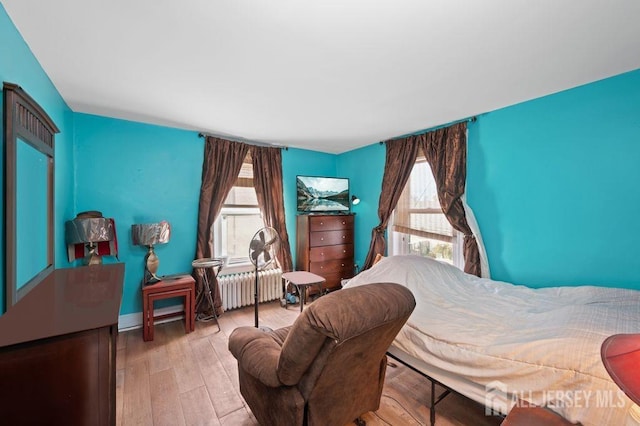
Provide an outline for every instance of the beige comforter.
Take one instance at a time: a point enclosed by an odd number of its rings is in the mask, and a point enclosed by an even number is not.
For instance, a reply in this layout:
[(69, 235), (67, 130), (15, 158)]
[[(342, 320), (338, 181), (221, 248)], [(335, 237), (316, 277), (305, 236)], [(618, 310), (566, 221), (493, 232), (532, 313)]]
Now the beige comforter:
[(625, 423), (631, 402), (612, 381), (601, 363), (600, 346), (606, 337), (615, 333), (640, 333), (640, 291), (589, 286), (534, 289), (472, 276), (444, 263), (416, 256), (396, 256), (383, 259), (373, 267), (350, 280), (347, 286), (379, 282), (394, 282), (407, 286), (413, 292), (417, 302), (416, 309), (394, 343), (398, 349), (433, 366), (463, 377), (486, 389), (485, 399), (474, 398), (486, 405), (492, 404), (497, 392), (512, 405), (519, 398), (535, 404), (549, 406), (571, 421), (579, 421), (586, 425), (617, 425)]

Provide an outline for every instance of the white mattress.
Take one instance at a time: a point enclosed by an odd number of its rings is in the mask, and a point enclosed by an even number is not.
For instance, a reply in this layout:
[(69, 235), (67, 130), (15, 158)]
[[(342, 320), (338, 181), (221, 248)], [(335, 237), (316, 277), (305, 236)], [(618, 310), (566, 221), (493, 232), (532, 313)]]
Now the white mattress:
[(414, 256), (396, 256), (387, 258), (350, 280), (346, 287), (379, 282), (395, 282), (409, 287), (416, 299), (416, 309), (393, 343), (396, 349), (433, 367), (442, 383), (483, 404), (506, 410), (519, 398), (538, 405), (546, 405), (573, 422), (579, 421), (586, 425), (616, 425), (625, 423), (632, 403), (613, 382), (602, 365), (600, 354), (601, 342), (611, 334), (640, 332), (640, 291), (589, 286), (535, 289), (471, 276), (449, 265), (430, 259)]

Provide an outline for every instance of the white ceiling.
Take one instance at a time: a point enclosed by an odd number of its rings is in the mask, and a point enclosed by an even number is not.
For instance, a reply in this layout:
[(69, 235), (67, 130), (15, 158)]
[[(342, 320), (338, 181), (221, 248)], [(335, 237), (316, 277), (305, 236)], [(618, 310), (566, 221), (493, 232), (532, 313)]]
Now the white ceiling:
[(640, 0), (331, 0), (319, 1), (289, 0), (172, 0), (0, 0), (21, 34), (69, 106), (75, 111), (201, 131), (219, 136), (338, 153), (397, 136), (428, 128), (640, 68)]

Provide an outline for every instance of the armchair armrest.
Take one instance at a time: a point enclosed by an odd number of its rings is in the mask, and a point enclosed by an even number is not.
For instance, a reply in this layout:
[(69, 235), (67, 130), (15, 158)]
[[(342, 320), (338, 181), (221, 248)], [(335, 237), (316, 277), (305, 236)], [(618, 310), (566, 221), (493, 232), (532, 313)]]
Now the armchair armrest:
[(229, 349), (234, 356), (238, 361), (239, 367), (264, 384), (271, 387), (278, 387), (282, 385), (277, 375), (278, 361), (281, 350), (281, 346), (269, 333), (253, 327), (238, 327), (231, 334), (229, 338)]

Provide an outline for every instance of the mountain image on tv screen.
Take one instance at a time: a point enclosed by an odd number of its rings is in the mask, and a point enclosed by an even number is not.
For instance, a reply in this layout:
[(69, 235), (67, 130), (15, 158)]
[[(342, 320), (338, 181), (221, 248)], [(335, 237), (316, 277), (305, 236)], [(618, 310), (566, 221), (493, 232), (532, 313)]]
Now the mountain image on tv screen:
[(303, 176), (297, 176), (296, 180), (297, 186), (297, 210), (300, 212), (349, 212), (349, 180), (346, 178), (336, 178)]

